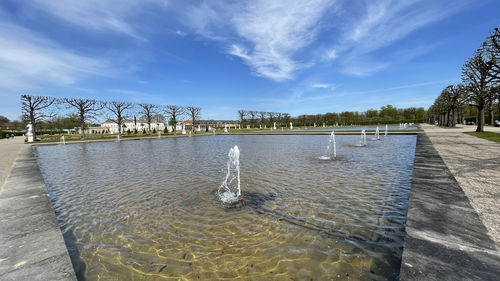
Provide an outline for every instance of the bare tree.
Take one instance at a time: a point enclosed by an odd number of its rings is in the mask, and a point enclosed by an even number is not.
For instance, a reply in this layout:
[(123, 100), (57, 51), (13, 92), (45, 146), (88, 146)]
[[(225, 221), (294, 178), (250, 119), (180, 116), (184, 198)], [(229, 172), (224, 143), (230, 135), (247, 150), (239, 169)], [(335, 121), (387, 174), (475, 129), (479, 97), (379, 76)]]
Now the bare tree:
[(146, 122), (148, 126), (148, 130), (150, 135), (152, 135), (151, 125), (153, 122), (154, 121), (153, 118), (158, 112), (159, 107), (158, 105), (150, 104), (139, 104), (139, 106)]
[(65, 103), (70, 107), (74, 108), (79, 117), (81, 132), (81, 138), (84, 139), (85, 137), (85, 127), (87, 122), (93, 119), (98, 115), (99, 111), (103, 109), (103, 103), (99, 101), (92, 99), (67, 98), (64, 98), (63, 101)]
[(168, 117), (173, 126), (174, 135), (176, 135), (176, 127), (177, 123), (179, 120), (179, 118), (185, 114), (186, 110), (184, 107), (175, 105), (166, 105), (164, 111), (165, 109), (165, 113)]
[(260, 125), (263, 125), (265, 121), (266, 113), (267, 112), (258, 112), (259, 120), (260, 118), (259, 122), (260, 120)]
[(248, 114), (248, 111), (244, 110), (238, 110), (238, 113), (237, 111), (239, 118), (240, 126), (243, 126), (244, 120), (245, 122), (245, 118)]
[(278, 124), (279, 127), (283, 126), (282, 125), (283, 113), (276, 113)]
[(48, 117), (47, 110), (48, 109), (57, 102), (57, 99), (52, 97), (41, 96), (21, 95), (21, 102), (23, 117), (31, 123), (33, 127), (33, 136), (36, 141), (36, 127), (39, 122), (44, 119)]
[(0, 125), (4, 126), (10, 124), (10, 120), (7, 117), (0, 115)]
[(124, 121), (127, 117), (127, 111), (132, 109), (134, 107), (134, 103), (124, 102), (110, 101), (112, 102), (105, 102), (104, 105), (108, 111), (112, 114), (114, 119), (110, 119), (117, 124), (118, 130), (118, 136), (121, 137), (122, 130), (124, 123)]
[(186, 108), (188, 113), (192, 121), (192, 126), (191, 131), (194, 131), (194, 128), (201, 117), (201, 108), (199, 107), (189, 106), (187, 107)]
[(446, 117), (446, 121), (445, 125), (448, 126), (455, 127), (457, 123), (457, 117), (459, 109), (466, 101), (467, 97), (465, 87), (461, 84), (456, 85), (450, 85), (445, 88), (442, 92), (441, 96), (442, 96), (443, 107), (445, 110)]
[(283, 113), (283, 119), (285, 123), (285, 127), (287, 127), (289, 124), (291, 120), (291, 117), (289, 113)]
[(254, 127), (255, 129), (255, 124), (258, 112), (256, 111), (248, 111), (248, 116), (250, 117), (250, 121), (253, 129)]
[(276, 113), (272, 112), (267, 112), (268, 120), (269, 118), (270, 127), (274, 126), (273, 125), (274, 120), (275, 122)]
[(475, 52), (473, 57), (468, 60), (464, 65), (462, 69), (462, 79), (469, 92), (469, 96), (473, 106), (477, 107), (478, 115), (477, 117), (478, 121), (476, 132), (484, 132), (484, 122), (485, 124), (484, 112), (491, 94), (492, 93), (488, 89), (493, 83), (498, 75), (499, 69), (494, 69), (495, 62), (486, 49), (482, 47)]
[(497, 103), (499, 114), (499, 119), (497, 120), (500, 120), (500, 83), (497, 84), (497, 85), (492, 88), (493, 96), (497, 99)]

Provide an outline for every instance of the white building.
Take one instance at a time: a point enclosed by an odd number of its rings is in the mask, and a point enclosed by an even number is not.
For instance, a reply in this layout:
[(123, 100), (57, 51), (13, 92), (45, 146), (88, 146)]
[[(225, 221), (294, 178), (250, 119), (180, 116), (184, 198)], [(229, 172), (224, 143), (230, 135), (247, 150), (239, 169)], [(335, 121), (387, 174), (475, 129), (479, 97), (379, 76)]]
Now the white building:
[[(124, 120), (122, 125), (121, 132), (122, 134), (127, 132), (129, 130), (133, 133), (135, 128), (139, 132), (145, 132), (149, 133), (149, 128), (147, 123), (142, 120), (137, 120), (137, 124), (132, 120)], [(108, 120), (101, 124), (101, 127), (107, 128), (110, 134), (118, 134), (118, 126), (113, 120)], [(163, 132), (165, 128), (165, 124), (161, 122), (157, 123), (158, 122), (151, 122), (151, 130), (156, 132), (161, 131)], [(172, 126), (168, 126), (170, 131), (172, 130)]]

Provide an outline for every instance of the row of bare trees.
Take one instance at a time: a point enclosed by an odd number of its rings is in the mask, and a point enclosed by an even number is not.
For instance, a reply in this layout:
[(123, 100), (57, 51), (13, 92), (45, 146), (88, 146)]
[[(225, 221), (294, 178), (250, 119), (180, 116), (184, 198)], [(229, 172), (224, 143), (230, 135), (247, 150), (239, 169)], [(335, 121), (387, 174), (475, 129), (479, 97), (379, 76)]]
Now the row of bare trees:
[(258, 125), (264, 125), (268, 124), (272, 127), (275, 121), (279, 127), (286, 126), (288, 125), (291, 119), (291, 115), (287, 113), (271, 112), (256, 111), (246, 110), (238, 110), (238, 119), (241, 126), (245, 125), (249, 125), (254, 128)]
[(193, 122), (192, 130), (194, 130), (194, 126), (201, 117), (201, 108), (193, 106), (163, 105), (149, 104), (145, 103), (137, 104), (128, 102), (112, 101), (101, 101), (93, 99), (75, 98), (59, 98), (44, 96), (21, 95), (21, 102), (23, 117), (26, 121), (32, 123), (35, 135), (37, 126), (40, 122), (54, 116), (58, 110), (62, 107), (69, 109), (78, 116), (81, 132), (81, 137), (85, 139), (85, 131), (86, 125), (96, 120), (97, 117), (104, 115), (111, 121), (117, 124), (118, 132), (120, 136), (125, 120), (136, 114), (142, 114), (144, 120), (148, 127), (148, 132), (152, 134), (151, 126), (155, 121), (154, 119), (160, 115), (165, 114), (172, 125), (174, 134), (176, 134), (177, 123), (185, 117), (191, 118)]
[(488, 110), (490, 123), (493, 124), (494, 117), (493, 113), (495, 102), (499, 107), (500, 112), (500, 30), (495, 28), (467, 62), (462, 66), (462, 84), (447, 86), (429, 109), (429, 113), (433, 120), (444, 126), (455, 126), (457, 123), (457, 115), (459, 115), (463, 106), (467, 104), (477, 108), (477, 132), (483, 132), (485, 121), (485, 110)]

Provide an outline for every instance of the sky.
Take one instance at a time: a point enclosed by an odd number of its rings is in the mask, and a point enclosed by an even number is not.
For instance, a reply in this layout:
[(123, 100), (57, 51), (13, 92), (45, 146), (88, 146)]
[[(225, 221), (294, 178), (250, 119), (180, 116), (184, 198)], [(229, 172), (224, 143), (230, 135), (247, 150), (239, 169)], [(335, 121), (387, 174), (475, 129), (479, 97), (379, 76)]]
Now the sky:
[(283, 112), (293, 115), (348, 111), (363, 111), (389, 104), (399, 107), (428, 107), (445, 86), (460, 82), (461, 67), (494, 27), (500, 26), (500, 0), (354, 0), (256, 1), (108, 0), (71, 1), (58, 0), (1, 0), (0, 5), (0, 114), (14, 120), (21, 115), (20, 94), (87, 98), (161, 104), (172, 104), (202, 107), (202, 119), (237, 119), (237, 109)]

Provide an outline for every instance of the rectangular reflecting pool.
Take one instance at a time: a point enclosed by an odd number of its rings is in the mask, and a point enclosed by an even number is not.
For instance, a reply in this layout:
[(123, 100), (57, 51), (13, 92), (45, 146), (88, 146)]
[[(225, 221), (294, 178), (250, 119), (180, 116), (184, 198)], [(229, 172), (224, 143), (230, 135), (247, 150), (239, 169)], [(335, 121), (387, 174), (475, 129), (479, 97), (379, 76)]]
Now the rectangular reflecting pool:
[[(373, 141), (369, 135), (366, 147), (357, 147), (359, 136), (337, 135), (337, 159), (326, 161), (319, 159), (325, 152), (330, 136), (306, 135), (243, 136), (228, 135), (77, 144), (36, 147), (38, 162), (46, 183), (60, 226), (79, 280), (364, 280), (398, 280), (416, 140), (416, 136), (389, 136)], [(222, 204), (217, 196), (217, 190), (226, 176), (228, 152), (236, 144), (240, 149), (241, 188), (244, 200), (242, 205), (230, 206)]]

